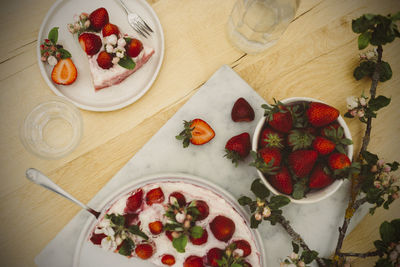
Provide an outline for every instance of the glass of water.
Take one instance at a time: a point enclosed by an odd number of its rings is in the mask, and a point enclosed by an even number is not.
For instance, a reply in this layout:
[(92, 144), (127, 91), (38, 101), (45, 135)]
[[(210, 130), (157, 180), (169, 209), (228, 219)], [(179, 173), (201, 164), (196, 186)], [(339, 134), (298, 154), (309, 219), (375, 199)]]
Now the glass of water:
[(241, 50), (247, 53), (252, 54), (261, 52), (275, 44), (294, 17), (296, 12), (299, 0), (237, 0), (230, 15), (228, 23), (228, 36), (234, 45)]
[(20, 127), (20, 139), (26, 149), (30, 152), (40, 157), (47, 159), (57, 159), (67, 155), (75, 149), (81, 140), (83, 132), (83, 125), (82, 118), (78, 109), (73, 104), (61, 97), (49, 97), (42, 100), (27, 114)]

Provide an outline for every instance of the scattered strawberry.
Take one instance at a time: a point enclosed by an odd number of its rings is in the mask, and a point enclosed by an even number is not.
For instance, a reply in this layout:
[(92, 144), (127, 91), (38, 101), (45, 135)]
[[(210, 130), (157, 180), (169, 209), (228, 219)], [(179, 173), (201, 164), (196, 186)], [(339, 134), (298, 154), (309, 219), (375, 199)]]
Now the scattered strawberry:
[(231, 113), (231, 117), (234, 122), (244, 122), (252, 121), (254, 120), (255, 114), (253, 109), (250, 105), (245, 99), (241, 97), (242, 98), (237, 99), (233, 106)]
[(287, 167), (283, 165), (282, 167), (276, 174), (268, 176), (268, 180), (274, 188), (275, 188), (280, 192), (289, 195), (293, 192), (293, 189), (292, 178), (289, 171)]
[(176, 139), (181, 140), (183, 140), (183, 147), (187, 147), (189, 144), (189, 142), (195, 145), (202, 145), (206, 143), (207, 143), (214, 138), (215, 134), (214, 130), (203, 120), (201, 119), (195, 119), (191, 121), (184, 121), (184, 129), (177, 137), (176, 135)]
[(290, 166), (294, 174), (299, 177), (304, 177), (310, 173), (317, 159), (318, 154), (316, 151), (312, 150), (296, 150), (298, 151), (291, 152), (288, 157), (289, 166)]
[(171, 266), (175, 264), (175, 258), (174, 256), (169, 254), (166, 254), (162, 256), (161, 261), (164, 265), (166, 265)]
[(65, 85), (69, 85), (73, 83), (76, 80), (77, 76), (77, 70), (71, 58), (66, 58), (68, 59), (60, 59), (53, 69), (51, 75), (52, 80), (57, 84)]
[(118, 38), (119, 32), (118, 26), (117, 26), (113, 24), (109, 23), (105, 25), (102, 29), (102, 33), (103, 37), (109, 36), (113, 34), (117, 36)]
[(231, 219), (221, 215), (220, 215), (216, 217), (215, 217), (210, 224), (210, 228), (215, 238), (221, 241), (226, 242), (230, 240), (233, 235), (235, 231), (235, 225), (233, 221)]
[(329, 166), (333, 171), (337, 170), (341, 170), (345, 168), (350, 167), (351, 163), (351, 161), (347, 156), (346, 154), (340, 153), (334, 153), (329, 156), (328, 161)]
[(237, 249), (241, 249), (243, 252), (243, 256), (241, 257), (246, 257), (251, 254), (251, 247), (249, 243), (245, 240), (237, 240), (233, 242), (235, 244), (236, 248)]
[(92, 28), (96, 31), (100, 31), (109, 21), (109, 16), (107, 11), (105, 8), (101, 7), (93, 11), (89, 16), (90, 24)]
[(282, 157), (281, 151), (280, 150), (276, 148), (271, 148), (267, 147), (260, 150), (259, 153), (262, 158), (267, 165), (272, 165), (272, 167), (279, 167), (281, 163)]
[(207, 242), (208, 238), (208, 234), (206, 230), (204, 228), (203, 230), (203, 235), (199, 238), (193, 238), (191, 235), (189, 238), (192, 244), (195, 245), (201, 245)]
[(150, 232), (154, 235), (159, 235), (163, 230), (163, 225), (161, 221), (157, 221), (149, 223), (148, 227), (149, 227)]
[(208, 217), (209, 213), (209, 207), (205, 201), (199, 200), (195, 200), (195, 205), (200, 213), (197, 218), (196, 220), (199, 221), (203, 220)]
[(96, 60), (98, 65), (102, 68), (104, 69), (108, 69), (112, 67), (113, 65), (112, 61), (113, 57), (113, 56), (105, 51), (101, 51), (103, 52), (100, 52)]
[(321, 164), (317, 164), (313, 171), (312, 171), (309, 182), (309, 188), (314, 189), (320, 189), (325, 187), (331, 184), (334, 180), (326, 171), (323, 165)]
[(159, 187), (151, 190), (147, 193), (145, 198), (147, 205), (152, 205), (158, 203), (162, 203), (164, 200), (164, 194), (161, 188)]
[(130, 57), (134, 58), (138, 56), (142, 50), (143, 49), (143, 45), (141, 41), (134, 38), (127, 42), (127, 43), (125, 47), (127, 55)]
[(102, 43), (101, 39), (98, 35), (91, 33), (82, 33), (79, 37), (78, 39), (80, 44), (82, 48), (86, 53), (87, 55), (91, 56), (97, 54), (100, 49), (102, 45)]
[(232, 164), (233, 163), (237, 166), (239, 160), (242, 160), (248, 156), (251, 149), (250, 135), (246, 132), (239, 135), (235, 136), (228, 140), (225, 146), (225, 150), (226, 152), (225, 157), (232, 160)]
[(293, 120), (292, 116), (290, 112), (285, 106), (285, 105), (280, 102), (278, 102), (271, 106), (267, 105), (262, 105), (263, 108), (265, 108), (265, 112), (266, 120), (272, 128), (278, 131), (283, 133), (287, 133), (292, 129), (293, 125)]
[(143, 199), (143, 191), (144, 190), (140, 189), (137, 191), (127, 199), (126, 204), (125, 212), (128, 213), (134, 213), (141, 207)]
[(293, 152), (295, 150), (306, 149), (311, 147), (313, 140), (315, 137), (307, 131), (302, 130), (298, 129), (294, 129), (289, 132), (288, 137), (287, 144), (291, 147), (292, 147)]
[(172, 197), (175, 198), (178, 203), (178, 204), (180, 207), (184, 207), (186, 204), (186, 200), (183, 194), (179, 192), (174, 192), (170, 194), (169, 199), (169, 203), (173, 204), (171, 199)]
[(224, 254), (224, 251), (221, 249), (217, 248), (213, 248), (208, 251), (206, 256), (207, 258), (207, 265), (214, 267), (219, 267), (218, 261), (221, 260)]
[(97, 234), (93, 233), (90, 239), (91, 242), (96, 245), (100, 245), (102, 240), (102, 239), (107, 237), (108, 236), (103, 233), (99, 234)]
[(309, 121), (313, 126), (317, 127), (321, 127), (327, 125), (331, 123), (337, 119), (339, 115), (339, 111), (335, 108), (323, 103), (315, 102), (311, 102), (308, 108), (306, 113)]
[(272, 129), (268, 127), (261, 132), (261, 134), (259, 142), (259, 146), (260, 148), (267, 147), (274, 147), (282, 149), (284, 146), (284, 136), (283, 134)]
[(125, 219), (125, 223), (124, 223), (126, 228), (127, 228), (132, 225), (137, 225), (141, 223), (137, 220), (139, 219), (138, 214), (130, 213), (128, 213), (123, 215)]
[(320, 136), (319, 136), (315, 138), (312, 145), (314, 149), (315, 150), (321, 155), (327, 155), (331, 153), (335, 148), (335, 143), (331, 141), (330, 140)]
[(135, 249), (135, 252), (138, 257), (144, 260), (148, 259), (149, 258), (153, 255), (153, 249), (152, 245), (144, 243), (145, 244), (138, 244)]
[(189, 256), (189, 257), (185, 259), (183, 266), (184, 267), (204, 267), (203, 259), (201, 257), (195, 256)]

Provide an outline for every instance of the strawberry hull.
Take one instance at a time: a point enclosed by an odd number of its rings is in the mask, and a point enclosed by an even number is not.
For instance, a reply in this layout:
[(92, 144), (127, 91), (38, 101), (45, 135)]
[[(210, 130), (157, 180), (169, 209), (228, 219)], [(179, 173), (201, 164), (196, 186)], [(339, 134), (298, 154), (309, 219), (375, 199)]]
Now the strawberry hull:
[[(343, 183), (343, 180), (335, 180), (330, 184), (323, 188), (319, 189), (313, 189), (309, 188), (307, 194), (302, 199), (295, 199), (290, 195), (285, 195), (290, 198), (292, 202), (302, 204), (314, 203), (322, 200), (328, 197), (337, 191)], [(268, 123), (266, 117), (262, 117), (257, 125), (253, 135), (252, 146), (252, 151), (259, 151), (260, 147), (260, 139), (262, 135), (262, 131), (266, 128)], [(308, 103), (312, 102), (323, 103), (322, 101), (316, 99), (304, 97), (294, 97), (280, 101), (287, 106), (293, 106), (297, 104)], [(351, 134), (349, 129), (343, 118), (339, 115), (336, 120), (330, 123), (330, 125), (337, 124), (343, 127), (344, 137), (351, 140)], [(283, 194), (273, 186), (268, 179), (267, 175), (263, 174), (261, 171), (257, 170), (259, 176), (270, 191), (277, 195)], [(289, 164), (286, 157), (290, 154), (291, 149), (286, 146), (283, 150), (282, 166)], [(313, 126), (310, 132), (309, 126), (303, 126), (305, 131), (307, 131), (316, 136), (320, 134), (320, 129)], [(346, 145), (345, 151), (348, 158), (352, 159), (353, 153), (353, 145)], [(317, 161), (327, 161), (327, 156), (319, 155)], [(304, 177), (293, 177), (293, 179), (307, 179), (307, 182), (312, 171)], [(311, 150), (314, 148), (310, 147), (306, 148)], [(288, 166), (288, 168), (292, 170), (291, 166)], [(292, 123), (296, 123), (294, 119)]]

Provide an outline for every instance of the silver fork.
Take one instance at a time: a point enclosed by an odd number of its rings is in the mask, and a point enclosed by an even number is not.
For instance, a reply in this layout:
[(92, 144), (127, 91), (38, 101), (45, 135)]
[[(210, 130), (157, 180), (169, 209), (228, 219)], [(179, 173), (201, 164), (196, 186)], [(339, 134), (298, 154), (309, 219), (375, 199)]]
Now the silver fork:
[(154, 31), (148, 25), (138, 14), (131, 11), (128, 8), (122, 0), (119, 0), (119, 1), (121, 5), (124, 9), (127, 15), (127, 18), (129, 23), (134, 29), (136, 31), (144, 37), (147, 38)]

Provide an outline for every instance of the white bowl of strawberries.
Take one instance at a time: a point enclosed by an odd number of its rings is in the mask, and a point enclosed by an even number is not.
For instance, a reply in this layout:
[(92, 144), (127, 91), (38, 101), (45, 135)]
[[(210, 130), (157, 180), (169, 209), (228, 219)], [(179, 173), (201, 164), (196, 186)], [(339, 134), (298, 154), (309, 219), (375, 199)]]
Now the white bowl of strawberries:
[(303, 97), (293, 97), (277, 102), (273, 105), (262, 105), (266, 112), (257, 125), (253, 136), (252, 149), (258, 153), (254, 154), (255, 160), (253, 164), (257, 169), (259, 175), (270, 191), (276, 194), (286, 195), (295, 203), (314, 203), (324, 199), (336, 192), (343, 182), (339, 175), (351, 166), (351, 161), (353, 154), (353, 148), (350, 131), (337, 109), (313, 98)]

